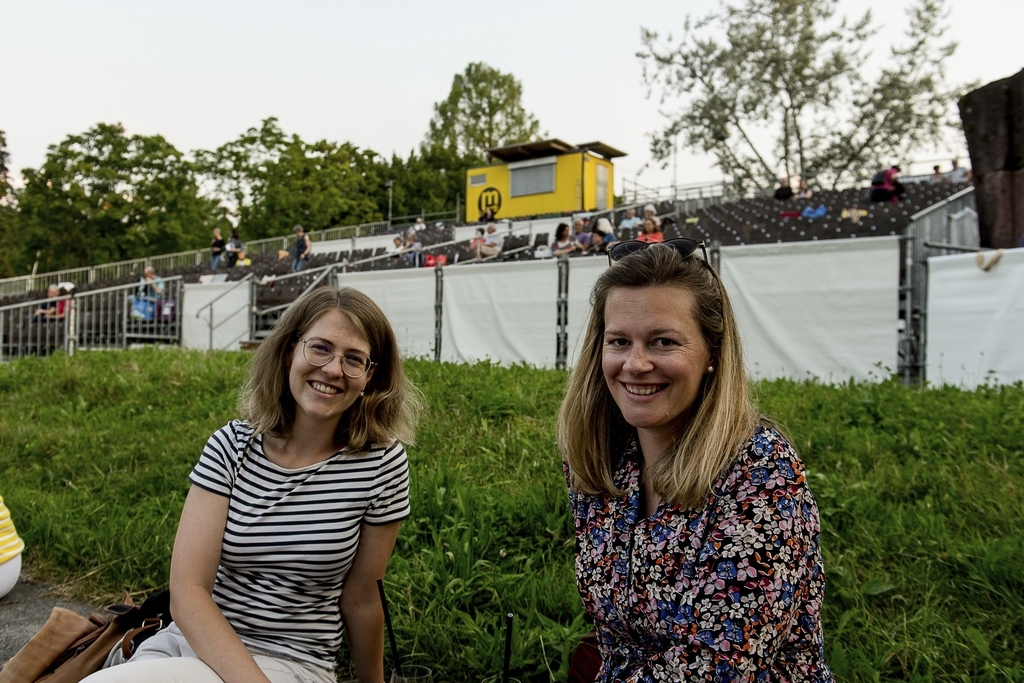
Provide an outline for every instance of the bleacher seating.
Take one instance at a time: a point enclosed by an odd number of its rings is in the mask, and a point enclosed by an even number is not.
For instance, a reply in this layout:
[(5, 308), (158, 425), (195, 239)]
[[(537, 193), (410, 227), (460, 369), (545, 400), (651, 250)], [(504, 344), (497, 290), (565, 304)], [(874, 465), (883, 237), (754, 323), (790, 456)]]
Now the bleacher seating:
[[(906, 185), (907, 196), (898, 203), (870, 203), (865, 188), (817, 192), (811, 200), (793, 199), (783, 202), (763, 197), (745, 198), (678, 215), (678, 221), (665, 220), (665, 238), (686, 236), (727, 245), (757, 244), (902, 234), (914, 214), (967, 187), (963, 185), (921, 183)], [(260, 310), (290, 303), (315, 279), (316, 273), (277, 282), (271, 279), (291, 273), (291, 257), (279, 258), (277, 251), (251, 255), (252, 265), (218, 271), (227, 274), (228, 281), (237, 281), (251, 272), (258, 283), (256, 305)], [(386, 256), (384, 247), (316, 254), (310, 259), (309, 268), (316, 268), (346, 260), (350, 271), (392, 270), (415, 267), (418, 261), (407, 254), (395, 257)], [(453, 243), (454, 227), (450, 225), (428, 226), (416, 234), (416, 240), (423, 245), (423, 255), (445, 255), (449, 265), (475, 260), (469, 240)], [(513, 235), (506, 237), (503, 252), (495, 261), (532, 259), (535, 247), (549, 244), (550, 234), (541, 233), (533, 236)], [(202, 275), (211, 273), (207, 263), (181, 266), (159, 274), (164, 277), (181, 275), (185, 283), (197, 283)], [(79, 285), (76, 291), (82, 292), (139, 281), (140, 274)], [(0, 305), (39, 300), (46, 297), (44, 289), (2, 298)], [(815, 208), (825, 206), (825, 215), (819, 218), (781, 217), (781, 212), (800, 212), (806, 207)], [(655, 204), (657, 213), (664, 218), (675, 217), (675, 203), (668, 201)], [(618, 240), (635, 239), (640, 229), (615, 230)], [(842, 218), (843, 211), (850, 209), (865, 211), (866, 215), (857, 214), (856, 219)], [(616, 211), (611, 216), (615, 225), (624, 217), (624, 212)]]
[[(681, 214), (679, 225), (666, 227), (665, 237), (688, 236), (709, 242), (717, 240), (723, 245), (756, 244), (902, 234), (914, 214), (965, 188), (966, 184), (957, 185), (921, 183), (906, 185), (907, 196), (898, 203), (872, 203), (868, 201), (867, 190), (860, 188), (835, 191), (819, 191), (809, 200), (793, 199), (781, 202), (771, 198), (747, 198)], [(825, 215), (819, 218), (783, 217), (782, 212), (802, 212), (806, 207), (814, 208), (825, 206)], [(618, 239), (636, 239), (637, 229), (617, 230)], [(841, 216), (844, 210), (867, 211), (866, 215), (857, 217), (855, 221)]]

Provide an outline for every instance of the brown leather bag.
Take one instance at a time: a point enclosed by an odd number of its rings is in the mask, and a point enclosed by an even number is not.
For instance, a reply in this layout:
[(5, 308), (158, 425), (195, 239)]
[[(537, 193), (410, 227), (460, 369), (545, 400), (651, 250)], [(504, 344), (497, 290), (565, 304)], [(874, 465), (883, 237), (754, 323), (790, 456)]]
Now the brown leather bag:
[(126, 661), (139, 643), (171, 620), (168, 607), (170, 598), (165, 590), (150, 597), (142, 607), (136, 607), (127, 594), (122, 604), (109, 606), (105, 610), (109, 616), (92, 614), (88, 619), (64, 608), (54, 608), (45, 624), (14, 657), (9, 660), (0, 672), (0, 683), (76, 683), (100, 669), (113, 648), (121, 641)]

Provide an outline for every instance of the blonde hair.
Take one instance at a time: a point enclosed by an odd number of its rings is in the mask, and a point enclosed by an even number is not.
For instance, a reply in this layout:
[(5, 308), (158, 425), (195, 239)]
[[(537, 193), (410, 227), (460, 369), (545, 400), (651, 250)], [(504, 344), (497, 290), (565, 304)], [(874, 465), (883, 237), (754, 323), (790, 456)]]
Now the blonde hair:
[(333, 289), (328, 287), (319, 287), (301, 297), (286, 311), (256, 352), (249, 366), (249, 377), (241, 392), (238, 403), (239, 410), (256, 432), (282, 436), (289, 435), (294, 424), (295, 404), (288, 387), (289, 362), (299, 340), (318, 319), (331, 310), (338, 310), (347, 315), (369, 344), (371, 359), (377, 364), (362, 396), (343, 414), (335, 433), (335, 443), (359, 452), (374, 444), (387, 444), (396, 439), (406, 444), (414, 444), (416, 422), (421, 409), (418, 390), (406, 378), (393, 329), (381, 309), (366, 295), (352, 288)]
[(617, 262), (599, 277), (592, 292), (592, 308), (580, 357), (570, 377), (567, 392), (558, 414), (558, 446), (570, 469), (573, 489), (590, 494), (624, 495), (613, 482), (612, 461), (636, 436), (636, 430), (626, 422), (607, 387), (602, 368), (606, 302), (611, 291), (620, 288), (676, 287), (693, 294), (693, 315), (705, 339), (715, 370), (705, 376), (695, 402), (688, 411), (685, 427), (671, 450), (662, 456), (644, 473), (661, 499), (691, 509), (701, 505), (718, 477), (733, 460), (758, 423), (758, 415), (750, 402), (739, 335), (729, 299), (719, 277), (699, 255), (683, 258), (672, 248), (656, 243)]

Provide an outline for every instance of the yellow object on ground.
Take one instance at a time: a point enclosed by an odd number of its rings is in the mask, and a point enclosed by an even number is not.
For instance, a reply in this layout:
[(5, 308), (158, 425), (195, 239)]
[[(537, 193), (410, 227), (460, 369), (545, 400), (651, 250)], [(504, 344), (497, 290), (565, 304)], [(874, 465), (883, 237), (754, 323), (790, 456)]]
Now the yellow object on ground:
[(15, 528), (9, 511), (4, 504), (2, 496), (0, 496), (0, 565), (18, 556), (24, 549), (24, 543), (18, 535)]

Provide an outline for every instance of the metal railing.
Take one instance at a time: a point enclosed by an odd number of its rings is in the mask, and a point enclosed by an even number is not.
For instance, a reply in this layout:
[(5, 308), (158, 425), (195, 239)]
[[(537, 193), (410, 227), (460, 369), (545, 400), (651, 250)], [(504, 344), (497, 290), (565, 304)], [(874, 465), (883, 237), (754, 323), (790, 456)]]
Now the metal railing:
[(72, 354), (78, 349), (125, 348), (134, 343), (156, 343), (179, 344), (181, 339), (179, 308), (182, 301), (182, 277), (165, 278), (163, 293), (156, 294), (142, 282), (105, 288), (64, 296), (0, 307), (0, 361), (32, 355), (41, 356), (60, 351)]
[[(15, 277), (0, 280), (0, 297), (15, 295), (38, 290), (45, 290), (51, 283), (70, 282), (77, 285), (132, 276), (141, 276), (146, 266), (151, 266), (159, 272), (165, 272), (178, 267), (208, 263), (211, 255), (210, 248), (199, 249), (96, 265)], [(356, 225), (342, 226), (308, 233), (312, 242), (320, 242), (385, 234), (397, 229), (384, 220)], [(251, 255), (288, 249), (295, 243), (294, 235), (260, 239), (245, 242), (245, 251)]]
[(70, 342), (73, 338), (69, 331), (73, 316), (73, 302), (70, 294), (40, 301), (26, 302), (0, 307), (0, 361), (32, 355), (39, 356), (48, 355), (57, 351), (74, 352)]
[(978, 249), (979, 243), (974, 187), (968, 187), (933, 205), (912, 215), (903, 237), (903, 266), (901, 274), (901, 302), (904, 325), (899, 342), (899, 373), (902, 381), (908, 384), (923, 383), (925, 379), (926, 350), (928, 258)]
[(713, 198), (719, 199), (730, 196), (734, 198), (739, 198), (726, 183), (719, 181), (657, 187), (652, 188), (643, 186), (636, 182), (624, 178), (623, 183), (624, 200), (630, 205), (643, 205), (649, 203), (655, 204), (668, 201), (675, 202), (694, 200), (698, 201)]

